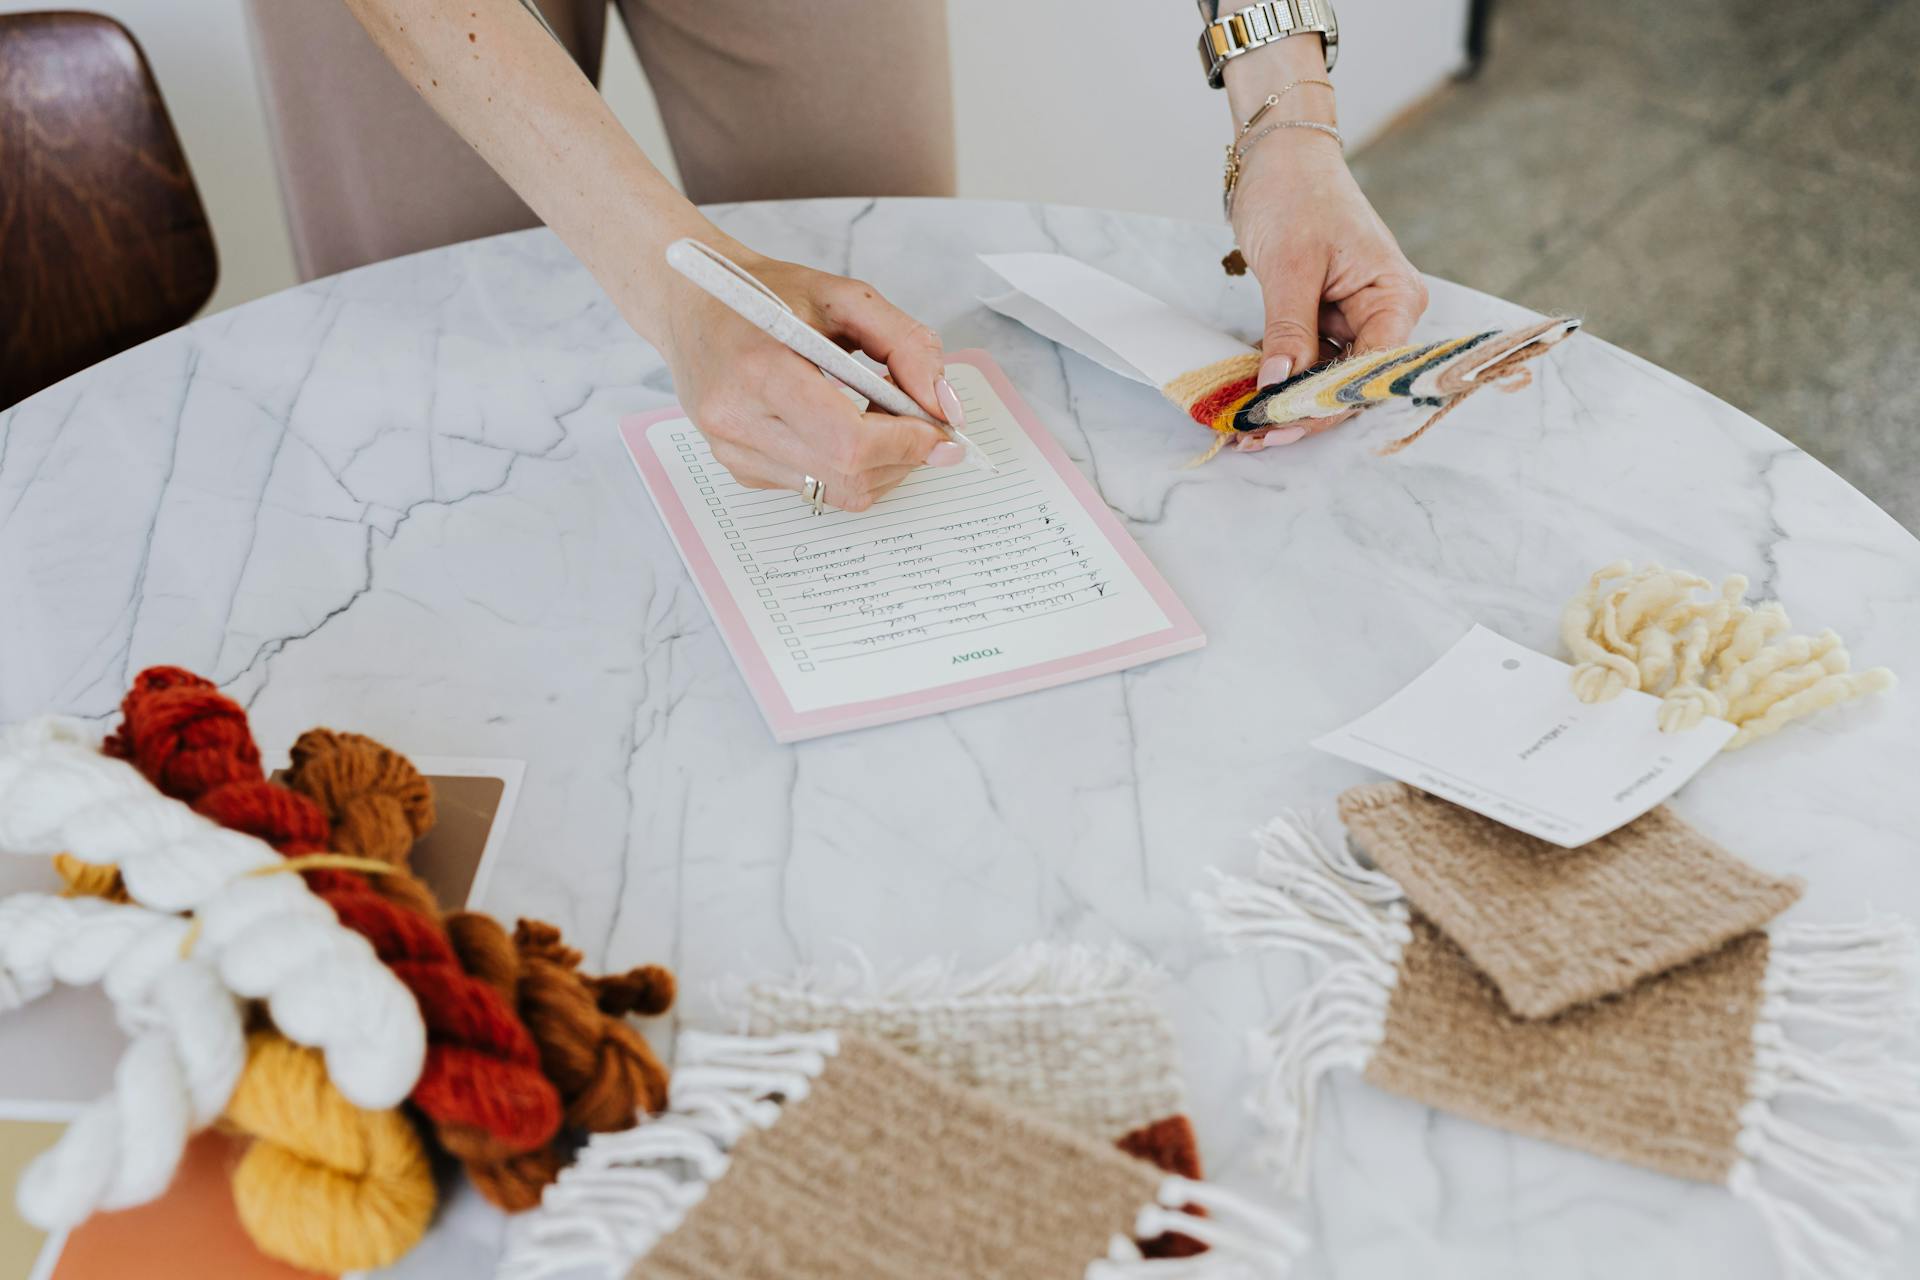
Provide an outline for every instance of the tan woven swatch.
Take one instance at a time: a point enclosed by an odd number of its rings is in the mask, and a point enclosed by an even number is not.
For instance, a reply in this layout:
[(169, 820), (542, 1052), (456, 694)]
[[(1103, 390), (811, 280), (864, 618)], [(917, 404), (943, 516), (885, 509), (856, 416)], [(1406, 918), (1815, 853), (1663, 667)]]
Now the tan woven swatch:
[(760, 1035), (831, 1029), (885, 1041), (954, 1080), (1095, 1138), (1109, 1142), (1187, 1110), (1173, 1029), (1150, 991), (1151, 971), (1121, 956), (1041, 944), (1020, 949), (1002, 967), (1012, 972), (1004, 982), (957, 977), (944, 984), (955, 989), (916, 994), (910, 981), (847, 993), (800, 978), (747, 983), (739, 998), (747, 1031)]
[(1754, 932), (1620, 996), (1588, 1004), (1548, 1020), (1523, 1020), (1509, 1013), (1494, 987), (1431, 921), (1415, 915), (1388, 1007), (1385, 1035), (1365, 1068), (1365, 1078), (1383, 1089), (1497, 1127), (1570, 1145), (1680, 1177), (1723, 1184), (1738, 1156), (1739, 1113), (1747, 1098), (1754, 1025), (1759, 1013), (1769, 948), (1766, 934)]
[(636, 1280), (914, 1280), (966, 1277), (975, 1280), (1079, 1280), (1092, 1260), (1105, 1257), (1113, 1235), (1129, 1235), (1140, 1209), (1154, 1201), (1162, 1176), (1148, 1165), (1056, 1125), (1006, 1109), (880, 1043), (847, 1036), (805, 1097), (785, 1105), (777, 1124), (741, 1139), (723, 1176), (630, 1274)]
[(1338, 807), (1354, 846), (1402, 886), (1411, 904), (1435, 923), (1491, 980), (1514, 1013), (1527, 1018), (1548, 1017), (1708, 954), (1768, 922), (1798, 900), (1803, 888), (1798, 879), (1769, 876), (1719, 848), (1662, 806), (1580, 849), (1563, 849), (1395, 781), (1357, 787), (1341, 795)]

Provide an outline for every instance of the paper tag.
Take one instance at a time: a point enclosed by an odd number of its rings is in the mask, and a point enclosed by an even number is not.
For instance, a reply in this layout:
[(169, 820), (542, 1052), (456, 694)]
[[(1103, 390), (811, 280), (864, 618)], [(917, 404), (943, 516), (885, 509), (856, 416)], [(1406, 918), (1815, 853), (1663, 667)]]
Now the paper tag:
[(1663, 733), (1656, 724), (1660, 699), (1634, 690), (1599, 704), (1582, 703), (1570, 690), (1570, 667), (1477, 625), (1427, 670), (1373, 711), (1314, 742), (1314, 747), (1374, 769), (1540, 839), (1568, 848), (1584, 845), (1635, 819), (1674, 793), (1721, 749), (1737, 730), (1733, 724), (1711, 717), (1687, 732)]
[(1050, 253), (982, 254), (980, 260), (1006, 279), (1019, 293), (985, 300), (987, 305), (1124, 376), (1158, 387), (1189, 371), (1251, 352), (1252, 348), (1235, 337), (1180, 312), (1164, 302), (1077, 259)]

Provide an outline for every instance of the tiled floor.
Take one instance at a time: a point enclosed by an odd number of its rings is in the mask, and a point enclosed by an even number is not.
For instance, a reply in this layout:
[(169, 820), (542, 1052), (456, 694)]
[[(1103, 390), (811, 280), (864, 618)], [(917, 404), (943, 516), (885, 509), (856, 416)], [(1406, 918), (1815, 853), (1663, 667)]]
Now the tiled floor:
[(1537, 307), (1582, 313), (1592, 331), (1657, 362), (1759, 417), (1835, 468), (1915, 532), (1920, 532), (1920, 56), (1920, 0), (1609, 0), (1497, 0), (1490, 55), (1479, 78), (1459, 85), (1353, 160), (1360, 180), (1419, 267)]

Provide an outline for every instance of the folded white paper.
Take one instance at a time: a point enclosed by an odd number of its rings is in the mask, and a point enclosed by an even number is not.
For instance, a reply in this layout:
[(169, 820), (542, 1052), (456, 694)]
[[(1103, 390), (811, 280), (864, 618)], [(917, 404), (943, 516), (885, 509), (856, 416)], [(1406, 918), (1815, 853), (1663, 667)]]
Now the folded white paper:
[(1185, 315), (1157, 298), (1076, 259), (1052, 253), (983, 254), (980, 259), (1009, 282), (1016, 292), (982, 300), (991, 308), (1123, 376), (1160, 388), (1181, 374), (1253, 350), (1232, 335)]
[(1709, 761), (1736, 732), (1735, 725), (1712, 717), (1684, 733), (1662, 733), (1657, 724), (1658, 698), (1633, 690), (1598, 705), (1582, 703), (1571, 691), (1569, 666), (1476, 626), (1427, 670), (1373, 711), (1314, 742), (1315, 747), (1371, 768), (1538, 838), (1573, 849), (1628, 823), (1667, 798)]

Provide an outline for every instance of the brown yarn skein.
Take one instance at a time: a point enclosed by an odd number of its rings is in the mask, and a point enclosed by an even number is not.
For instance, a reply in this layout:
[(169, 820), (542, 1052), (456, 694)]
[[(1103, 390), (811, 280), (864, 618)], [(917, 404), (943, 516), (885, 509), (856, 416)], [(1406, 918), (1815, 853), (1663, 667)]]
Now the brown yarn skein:
[[(644, 1038), (624, 1020), (629, 1013), (658, 1014), (671, 1006), (676, 989), (671, 972), (654, 965), (596, 979), (578, 972), (581, 953), (565, 946), (557, 929), (541, 922), (522, 921), (513, 936), (484, 913), (448, 912), (441, 921), (463, 969), (510, 999), (536, 1043), (544, 1073), (560, 1093), (567, 1128), (595, 1132), (631, 1128), (643, 1113), (665, 1108), (668, 1074)], [(404, 756), (363, 735), (316, 729), (304, 733), (292, 749), (288, 785), (315, 800), (335, 821), (335, 844), (342, 851), (386, 861), (404, 872), (411, 847), (433, 824), (432, 788)], [(477, 1141), (471, 1148), (443, 1129), (442, 1144), (462, 1158), (469, 1175), (488, 1200), (512, 1212), (533, 1207), (565, 1162), (562, 1143), (512, 1157)], [(430, 891), (410, 873), (369, 878), (384, 891), (412, 902)]]
[(659, 1015), (671, 1007), (676, 987), (670, 971), (651, 964), (621, 974), (592, 979), (578, 972), (582, 953), (565, 945), (558, 929), (548, 923), (521, 919), (513, 937), (521, 961), (518, 1010), (538, 1044), (544, 1072), (560, 1092), (567, 1126), (594, 1133), (632, 1128), (641, 1113), (663, 1110), (667, 1102), (668, 1074), (643, 1037), (624, 1020), (627, 1014)]

